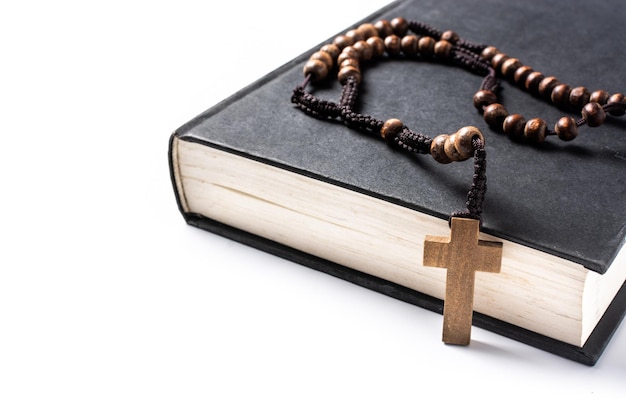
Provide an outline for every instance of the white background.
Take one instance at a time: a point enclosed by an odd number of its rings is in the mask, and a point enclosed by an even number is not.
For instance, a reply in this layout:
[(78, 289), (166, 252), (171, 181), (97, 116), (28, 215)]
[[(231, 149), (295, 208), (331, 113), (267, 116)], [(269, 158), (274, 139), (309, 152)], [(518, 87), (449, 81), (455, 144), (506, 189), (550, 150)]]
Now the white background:
[(587, 367), (475, 328), (471, 348), (448, 347), (440, 342), (441, 316), (187, 226), (176, 208), (167, 166), (167, 144), (170, 133), (182, 123), (334, 33), (383, 6), (386, 1), (242, 2), (177, 1), (164, 2), (112, 1), (105, 2), (37, 1), (4, 2), (0, 9), (0, 122), (2, 126), (0, 232), (0, 416), (364, 416), (437, 414), (457, 411), (501, 416), (558, 411), (559, 415), (619, 415), (626, 392), (626, 330), (622, 325), (596, 367)]

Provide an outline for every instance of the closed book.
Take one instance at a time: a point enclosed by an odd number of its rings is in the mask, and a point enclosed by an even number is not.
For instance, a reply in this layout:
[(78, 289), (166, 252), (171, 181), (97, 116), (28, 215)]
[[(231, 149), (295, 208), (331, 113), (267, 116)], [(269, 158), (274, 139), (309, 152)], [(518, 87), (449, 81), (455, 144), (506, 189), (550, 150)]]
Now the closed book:
[[(448, 217), (463, 208), (473, 171), (471, 162), (440, 165), (429, 156), (400, 154), (375, 136), (351, 129), (340, 122), (315, 119), (301, 112), (290, 100), (294, 88), (303, 82), (302, 68), (312, 53), (335, 38), (333, 33), (325, 41), (176, 129), (169, 142), (169, 163), (176, 200), (184, 218), (188, 223), (433, 311), (442, 312), (446, 270), (422, 265), (425, 236), (449, 235)], [(624, 118), (612, 117), (598, 129), (582, 125), (574, 142), (559, 141), (554, 135), (536, 147), (519, 143), (489, 129), (471, 101), (483, 78), (455, 67), (424, 59), (387, 59), (364, 66), (360, 110), (381, 119), (398, 118), (414, 130), (433, 137), (441, 133), (451, 133), (468, 124), (480, 127), (486, 139), (488, 185), (481, 226), (482, 238), (503, 243), (502, 268), (498, 274), (476, 272), (473, 324), (586, 365), (595, 364), (626, 312), (626, 262), (625, 179), (626, 154)], [(611, 2), (592, 5), (576, 1), (564, 10), (562, 4), (533, 2), (516, 5), (500, 1), (464, 2), (442, 1), (398, 1), (353, 25), (401, 16), (457, 32), (462, 38), (482, 44), (492, 44), (537, 70), (576, 86), (620, 92), (626, 63), (619, 51), (620, 36), (607, 36), (602, 27), (620, 27), (625, 14), (614, 11)], [(501, 96), (509, 111), (554, 122), (567, 113), (505, 81)], [(338, 101), (341, 85), (334, 79), (308, 88), (321, 98)], [(575, 31), (567, 23), (585, 15)]]

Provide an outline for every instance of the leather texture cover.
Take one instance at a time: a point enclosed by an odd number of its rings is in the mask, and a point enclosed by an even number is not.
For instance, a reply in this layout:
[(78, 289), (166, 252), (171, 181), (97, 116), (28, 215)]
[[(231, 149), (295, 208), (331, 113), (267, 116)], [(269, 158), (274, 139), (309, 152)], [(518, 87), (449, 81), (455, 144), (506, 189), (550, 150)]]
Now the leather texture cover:
[[(486, 137), (488, 184), (481, 230), (492, 235), (568, 259), (600, 273), (606, 271), (626, 238), (626, 117), (612, 117), (600, 128), (581, 127), (576, 140), (562, 143), (553, 135), (541, 146), (521, 145), (489, 129), (472, 104), (472, 97), (483, 79), (460, 68), (425, 61), (391, 60), (364, 67), (360, 110), (382, 120), (396, 116), (413, 130), (433, 137), (441, 133), (452, 133), (466, 125), (478, 126)], [(381, 139), (349, 129), (340, 123), (320, 121), (305, 115), (290, 103), (291, 90), (303, 81), (302, 67), (315, 47), (182, 126), (174, 134), (182, 139), (202, 143), (367, 194), (442, 218), (463, 209), (472, 174), (472, 162), (439, 165), (428, 155), (407, 156), (391, 150)], [(493, 45), (546, 75), (552, 75), (573, 87), (577, 86), (625, 93), (626, 60), (621, 47), (625, 33), (626, 8), (621, 2), (545, 1), (510, 2), (494, 0), (456, 2), (452, 0), (397, 1), (362, 21), (400, 16), (422, 21), (442, 30), (451, 29), (469, 41)], [(434, 311), (442, 308), (439, 301), (334, 265), (203, 218), (183, 213), (190, 224), (227, 236)], [(583, 349), (576, 348), (476, 314), (474, 324), (586, 364), (594, 364), (624, 314), (626, 295), (623, 288), (609, 311)], [(503, 81), (502, 102), (511, 113), (544, 118), (551, 127), (565, 112)], [(315, 95), (337, 101), (341, 86), (335, 80), (314, 88)]]

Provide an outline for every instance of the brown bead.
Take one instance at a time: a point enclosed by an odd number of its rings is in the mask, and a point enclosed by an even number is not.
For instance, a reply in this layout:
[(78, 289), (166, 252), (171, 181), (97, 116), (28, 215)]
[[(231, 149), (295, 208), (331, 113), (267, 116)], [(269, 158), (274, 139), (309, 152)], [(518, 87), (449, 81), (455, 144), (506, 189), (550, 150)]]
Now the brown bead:
[(544, 141), (546, 136), (547, 130), (547, 123), (543, 119), (537, 118), (533, 118), (526, 122), (524, 130), (524, 136), (529, 143), (538, 144)]
[(342, 66), (338, 73), (338, 80), (343, 86), (349, 77), (354, 77), (357, 83), (361, 83), (361, 73), (358, 67), (348, 66)]
[(361, 41), (357, 41), (352, 47), (359, 53), (360, 60), (361, 59), (366, 61), (371, 59), (373, 55), (373, 50), (369, 44), (365, 41), (363, 40), (359, 40)]
[(362, 23), (357, 29), (358, 32), (362, 34), (362, 39), (366, 40), (370, 38), (371, 37), (378, 36), (378, 32), (373, 23)]
[(538, 93), (538, 87), (541, 81), (545, 78), (543, 74), (537, 71), (532, 71), (527, 77), (525, 83), (525, 88), (529, 93), (537, 95)]
[(407, 32), (409, 28), (408, 21), (405, 19), (401, 17), (397, 17), (393, 19), (392, 19), (390, 23), (393, 30), (394, 34), (400, 37), (404, 36)]
[(527, 76), (534, 71), (533, 70), (530, 66), (521, 66), (515, 71), (514, 76), (514, 80), (515, 84), (521, 87), (524, 87)]
[(360, 61), (354, 58), (346, 58), (348, 59), (341, 60), (339, 66), (341, 68), (345, 67), (346, 66), (351, 66), (356, 68), (360, 68)]
[(378, 36), (384, 39), (386, 37), (392, 34), (393, 33), (393, 29), (389, 21), (384, 19), (376, 22), (374, 25), (378, 33)]
[(384, 40), (385, 47), (387, 52), (390, 56), (396, 56), (400, 55), (401, 51), (401, 39), (399, 36), (393, 35), (388, 35)]
[(443, 40), (442, 40), (435, 42), (434, 50), (434, 54), (436, 58), (441, 60), (445, 60), (449, 59), (452, 47), (452, 44), (447, 41)]
[(577, 136), (578, 132), (578, 127), (575, 120), (570, 117), (564, 116), (559, 119), (555, 125), (555, 131), (557, 134), (558, 138), (564, 141), (571, 141)]
[(592, 102), (596, 102), (602, 105), (606, 104), (607, 101), (609, 97), (610, 96), (608, 92), (604, 90), (597, 90), (591, 93), (589, 101)]
[(361, 33), (356, 29), (352, 29), (347, 32), (346, 32), (345, 36), (349, 37), (349, 38), (353, 39), (354, 43), (355, 43), (361, 40), (364, 40), (362, 33)]
[(480, 55), (481, 57), (482, 58), (490, 62), (494, 56), (500, 52), (496, 47), (492, 46), (489, 46), (484, 49), (483, 50)]
[(452, 44), (456, 44), (460, 39), (459, 35), (455, 32), (451, 30), (448, 30), (443, 32), (440, 39), (448, 42)]
[(414, 35), (405, 35), (401, 40), (401, 49), (404, 54), (409, 57), (415, 57), (418, 53), (418, 46), (419, 38)]
[(318, 81), (323, 79), (327, 76), (329, 72), (329, 68), (326, 63), (320, 60), (309, 60), (305, 65), (303, 69), (304, 76), (311, 76), (312, 81)]
[(502, 125), (504, 133), (512, 139), (515, 140), (519, 140), (523, 139), (524, 135), (524, 130), (526, 122), (525, 118), (519, 114), (511, 114), (505, 118)]
[(354, 39), (349, 37), (345, 35), (339, 35), (334, 39), (333, 44), (337, 46), (341, 51), (345, 48), (354, 44)]
[[(354, 60), (359, 61), (359, 57), (357, 52), (353, 49), (351, 49), (346, 52), (343, 52), (338, 56), (337, 61), (338, 66), (342, 66), (343, 62), (347, 60)], [(352, 48), (353, 47), (349, 47), (347, 48)], [(346, 51), (347, 47), (346, 49), (343, 50)]]
[(579, 110), (590, 101), (590, 93), (588, 89), (584, 87), (580, 86), (581, 87), (576, 87), (571, 90), (569, 96), (569, 104), (574, 110)]
[(448, 157), (445, 152), (445, 145), (449, 138), (449, 135), (443, 134), (435, 137), (432, 141), (430, 147), (430, 153), (434, 160), (438, 162), (444, 164), (448, 164), (454, 161)]
[(552, 91), (556, 86), (560, 83), (557, 78), (552, 76), (548, 76), (541, 80), (538, 86), (538, 92), (541, 97), (547, 100), (550, 100)]
[(497, 102), (497, 98), (496, 94), (489, 90), (479, 90), (474, 94), (473, 99), (473, 103), (477, 110), (478, 109), (480, 113), (483, 113), (485, 107), (489, 105)]
[(457, 132), (450, 136), (449, 142), (453, 143), (456, 153), (460, 156), (460, 160), (465, 160), (471, 158), (474, 154), (474, 148), (473, 141), (478, 138), (484, 147), (484, 138), (480, 130), (473, 126), (465, 126), (458, 130)]
[(392, 118), (385, 121), (381, 129), (380, 133), (382, 138), (388, 142), (394, 139), (403, 128), (404, 126), (401, 120)]
[(583, 108), (581, 113), (583, 118), (586, 122), (588, 126), (593, 127), (597, 127), (603, 124), (606, 119), (606, 114), (602, 107), (599, 103), (592, 102), (586, 104)]
[[(610, 96), (607, 101), (607, 104), (618, 103), (626, 103), (624, 95), (620, 93), (617, 93)], [(614, 110), (609, 110), (609, 114), (613, 115), (614, 116), (621, 116), (625, 114), (626, 112), (624, 109), (612, 109)]]
[(331, 55), (327, 53), (322, 51), (318, 51), (313, 54), (310, 58), (310, 60), (318, 60), (322, 61), (326, 64), (329, 69), (333, 67), (334, 60)]
[(418, 49), (420, 54), (424, 57), (428, 58), (434, 56), (434, 47), (436, 43), (435, 39), (429, 36), (425, 36), (420, 38), (418, 42)]
[(508, 112), (504, 106), (498, 103), (493, 103), (486, 107), (483, 114), (483, 117), (486, 123), (493, 129), (497, 131), (502, 131), (503, 127), (503, 123), (504, 119), (508, 116)]
[(522, 65), (519, 59), (515, 58), (509, 58), (502, 63), (501, 68), (501, 72), (503, 76), (509, 79), (513, 79), (516, 70), (520, 68)]
[(491, 65), (496, 71), (500, 72), (502, 64), (507, 60), (511, 58), (509, 56), (505, 54), (500, 52), (495, 55), (494, 56), (491, 60)]
[(320, 51), (327, 53), (331, 56), (333, 61), (335, 61), (339, 55), (341, 51), (335, 44), (326, 44), (320, 50)]
[(373, 56), (374, 58), (379, 57), (383, 55), (385, 50), (385, 47), (383, 39), (377, 36), (372, 37), (368, 38), (366, 42), (369, 44), (372, 49)]
[(571, 87), (566, 84), (561, 83), (555, 86), (552, 91), (550, 97), (552, 102), (558, 107), (563, 108), (567, 108), (569, 105), (569, 95), (571, 91)]

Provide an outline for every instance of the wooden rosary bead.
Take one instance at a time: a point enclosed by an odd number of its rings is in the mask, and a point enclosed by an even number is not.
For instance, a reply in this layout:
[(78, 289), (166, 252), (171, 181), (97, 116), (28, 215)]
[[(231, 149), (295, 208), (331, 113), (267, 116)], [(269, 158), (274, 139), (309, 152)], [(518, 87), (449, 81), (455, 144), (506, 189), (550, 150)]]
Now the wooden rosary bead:
[(343, 66), (339, 71), (337, 76), (339, 81), (343, 86), (349, 77), (354, 77), (357, 83), (361, 83), (361, 73), (358, 67), (348, 66)]
[(352, 47), (353, 48), (357, 51), (359, 55), (359, 59), (365, 60), (366, 61), (372, 59), (373, 55), (373, 50), (371, 46), (365, 41), (364, 40), (360, 40), (355, 43)]
[(473, 103), (477, 110), (482, 114), (484, 110), (484, 107), (497, 102), (497, 98), (496, 94), (489, 90), (479, 90), (474, 94), (473, 99)]
[(385, 47), (383, 39), (377, 36), (369, 37), (366, 41), (370, 46), (372, 48), (373, 56), (374, 58), (379, 57), (383, 55), (385, 51)]
[(508, 79), (513, 79), (515, 73), (522, 65), (519, 59), (515, 58), (509, 58), (502, 63), (501, 67), (501, 71), (502, 75)]
[(444, 164), (448, 164), (454, 161), (448, 157), (445, 152), (445, 145), (449, 138), (449, 135), (443, 134), (435, 137), (432, 141), (430, 147), (430, 153), (434, 160), (438, 162)]
[(389, 21), (385, 19), (377, 21), (374, 25), (374, 26), (378, 33), (378, 36), (382, 39), (392, 34), (393, 33), (393, 29)]
[(326, 63), (320, 60), (309, 60), (305, 65), (303, 69), (304, 76), (310, 76), (313, 81), (317, 81), (322, 80), (327, 77), (329, 72), (329, 68)]
[(503, 127), (503, 123), (505, 119), (508, 115), (508, 112), (505, 107), (501, 104), (497, 103), (493, 103), (488, 106), (484, 109), (483, 117), (486, 123), (493, 129), (497, 131), (502, 131)]
[[(607, 101), (607, 104), (618, 103), (625, 103), (626, 101), (624, 95), (620, 93), (617, 93), (610, 96)], [(609, 115), (610, 114), (614, 116), (620, 116), (625, 115), (626, 111), (622, 109), (614, 109), (609, 111)]]
[(390, 23), (394, 34), (400, 37), (404, 36), (407, 32), (409, 28), (408, 21), (405, 19), (401, 17), (397, 17), (393, 19), (392, 19)]
[(504, 62), (510, 58), (509, 56), (503, 53), (499, 52), (499, 53), (495, 54), (491, 60), (491, 65), (497, 72), (501, 72), (501, 67)]
[(400, 119), (392, 118), (385, 121), (380, 131), (381, 136), (385, 141), (389, 142), (393, 140), (398, 134), (403, 129), (404, 125)]
[(525, 84), (525, 88), (530, 94), (538, 95), (538, 87), (540, 83), (545, 77), (542, 73), (537, 71), (533, 71), (526, 77)]
[(572, 108), (576, 110), (580, 110), (589, 102), (590, 98), (590, 93), (588, 89), (582, 86), (576, 87), (571, 90), (569, 96), (569, 103)]
[(347, 66), (355, 67), (360, 69), (360, 61), (354, 58), (346, 58), (348, 59), (341, 60), (339, 64), (339, 67), (340, 69)]
[(345, 35), (339, 35), (334, 39), (333, 44), (337, 46), (339, 50), (342, 50), (349, 46), (353, 45), (355, 40)]
[(524, 139), (524, 130), (526, 122), (525, 118), (519, 114), (511, 114), (506, 117), (503, 122), (502, 125), (504, 133), (510, 138), (517, 141)]
[(473, 126), (464, 126), (454, 134), (450, 136), (450, 141), (454, 143), (455, 151), (465, 160), (471, 158), (474, 154), (474, 148), (473, 141), (478, 138), (484, 147), (485, 141), (481, 131), (477, 128)]
[(606, 119), (606, 114), (604, 110), (600, 104), (595, 102), (591, 102), (586, 104), (583, 108), (581, 113), (583, 118), (586, 122), (588, 126), (593, 127), (597, 127), (603, 124)]
[(601, 105), (605, 105), (607, 102), (610, 95), (607, 91), (603, 90), (597, 90), (591, 93), (589, 101), (592, 102), (596, 102), (600, 104)]
[(492, 46), (488, 46), (481, 52), (480, 56), (485, 60), (491, 62), (492, 58), (497, 54), (500, 52), (496, 47)]
[(556, 85), (553, 89), (550, 97), (552, 102), (558, 107), (564, 109), (569, 106), (569, 95), (571, 91), (571, 87), (566, 84), (563, 83)]
[(363, 34), (356, 29), (352, 29), (347, 31), (345, 35), (353, 40), (353, 43), (355, 43), (359, 41), (364, 39), (363, 36)]
[(325, 44), (320, 50), (320, 51), (328, 53), (332, 58), (334, 62), (338, 57), (341, 51), (335, 44)]
[(456, 44), (460, 39), (460, 36), (455, 32), (451, 30), (448, 30), (443, 32), (440, 39), (448, 42), (452, 44)]
[(513, 77), (515, 84), (521, 87), (524, 87), (525, 85), (526, 80), (529, 74), (533, 72), (533, 69), (529, 66), (520, 66), (515, 72)]
[(539, 118), (533, 118), (526, 122), (524, 129), (524, 136), (529, 143), (538, 144), (544, 141), (546, 136), (547, 130), (547, 123), (543, 119)]
[(394, 34), (387, 36), (384, 40), (385, 47), (387, 52), (390, 56), (399, 56), (401, 52), (401, 38)]
[(378, 36), (378, 31), (374, 25), (375, 24), (369, 23), (363, 23), (358, 27), (357, 31), (362, 35), (362, 40), (366, 40), (372, 37)]
[(434, 56), (434, 49), (436, 42), (434, 38), (427, 36), (420, 38), (418, 42), (418, 48), (419, 52), (423, 57), (428, 58)]
[(418, 46), (419, 38), (414, 35), (405, 35), (401, 40), (401, 49), (404, 55), (408, 57), (414, 57), (418, 55)]
[(551, 97), (552, 91), (560, 82), (556, 77), (552, 76), (548, 76), (541, 80), (538, 86), (538, 94), (543, 98), (550, 101)]
[(452, 48), (452, 44), (449, 42), (444, 40), (440, 40), (435, 43), (434, 48), (434, 55), (437, 59), (444, 60), (444, 61), (449, 59)]
[(331, 55), (326, 52), (321, 51), (317, 51), (319, 52), (315, 52), (311, 57), (310, 60), (319, 60), (324, 62), (329, 69), (333, 68), (334, 60)]
[(570, 117), (564, 116), (559, 119), (555, 125), (555, 131), (557, 134), (558, 138), (564, 141), (570, 141), (574, 139), (578, 134), (578, 127), (575, 120)]

